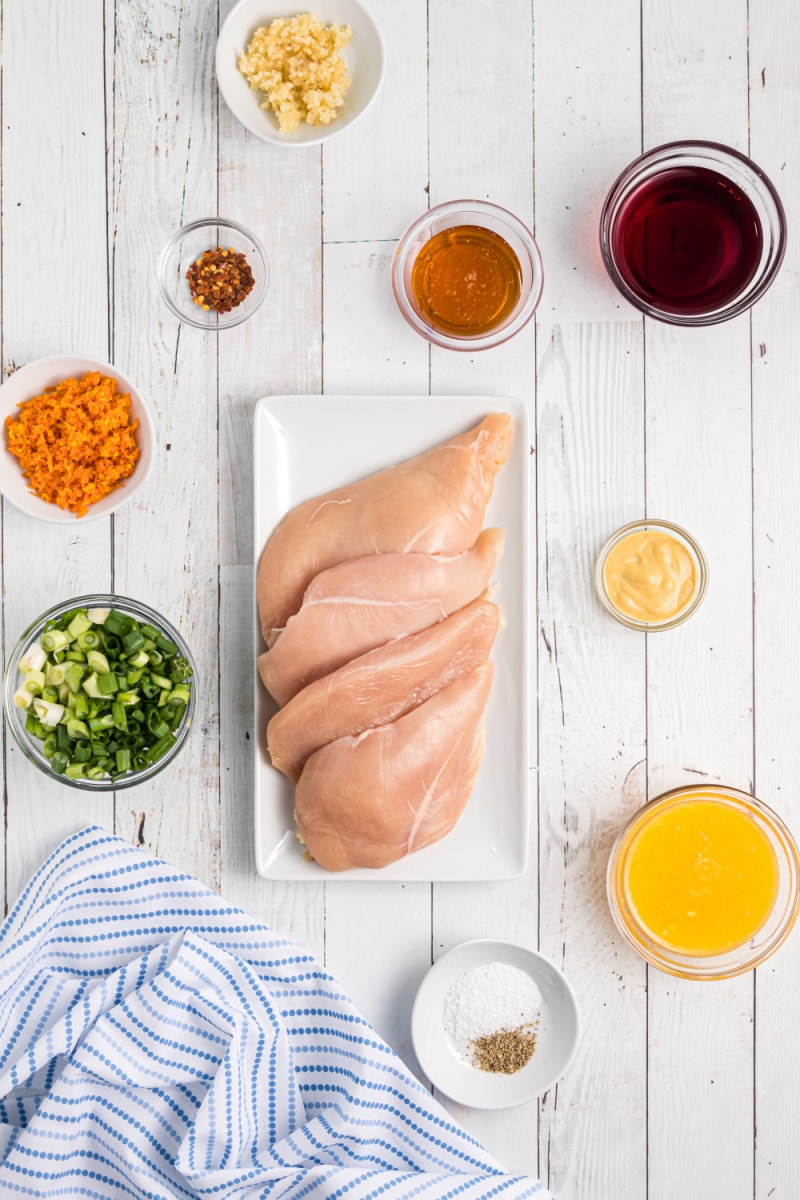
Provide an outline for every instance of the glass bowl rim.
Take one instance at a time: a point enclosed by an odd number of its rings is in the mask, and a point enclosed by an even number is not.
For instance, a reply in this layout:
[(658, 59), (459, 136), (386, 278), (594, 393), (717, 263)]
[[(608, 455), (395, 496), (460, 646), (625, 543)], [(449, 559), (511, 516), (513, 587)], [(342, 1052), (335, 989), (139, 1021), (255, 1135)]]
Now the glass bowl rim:
[[(260, 308), (266, 296), (270, 280), (269, 262), (262, 242), (249, 228), (230, 218), (218, 217), (198, 218), (182, 226), (169, 238), (160, 252), (157, 273), (159, 291), (162, 299), (170, 310), (182, 323), (211, 332), (218, 332), (235, 327), (245, 322)], [(222, 227), (234, 230), (251, 243), (257, 254), (263, 273), (263, 279), (258, 293), (247, 308), (247, 296), (241, 306), (247, 310), (239, 313), (234, 319), (213, 324), (194, 317), (190, 312), (185, 312), (176, 304), (165, 283), (166, 268), (170, 257), (180, 243), (182, 239), (198, 230), (213, 226)]]
[[(192, 727), (197, 701), (198, 679), (195, 659), (183, 636), (172, 623), (145, 602), (115, 593), (87, 593), (53, 605), (29, 623), (18, 639), (5, 665), (3, 676), (3, 709), (8, 727), (24, 756), (48, 778), (79, 791), (106, 792), (122, 790), (153, 778), (171, 763), (185, 744)], [(44, 756), (36, 748), (38, 741), (26, 733), (19, 711), (13, 703), (13, 693), (16, 689), (19, 661), (36, 634), (47, 622), (65, 611), (82, 607), (115, 607), (124, 612), (145, 616), (177, 644), (181, 655), (187, 659), (192, 672), (189, 702), (177, 731), (175, 745), (161, 758), (142, 771), (131, 773), (116, 780), (70, 779), (51, 770)]]
[[(641, 518), (622, 525), (611, 534), (595, 557), (594, 578), (596, 592), (604, 608), (622, 624), (629, 628), (644, 632), (659, 632), (674, 628), (688, 620), (700, 606), (707, 592), (709, 579), (709, 569), (705, 554), (696, 539), (681, 526), (661, 518)], [(605, 586), (604, 567), (608, 555), (615, 545), (631, 532), (656, 528), (664, 530), (684, 543), (695, 558), (698, 566), (698, 583), (691, 600), (674, 616), (664, 621), (654, 622), (640, 621), (621, 612), (612, 602)]]
[[(679, 139), (658, 145), (640, 154), (626, 165), (611, 184), (602, 206), (599, 225), (600, 252), (607, 272), (616, 289), (642, 314), (672, 325), (697, 328), (722, 323), (748, 310), (760, 299), (772, 284), (783, 262), (787, 244), (787, 220), (784, 205), (772, 180), (760, 166), (745, 153), (723, 143), (705, 139)], [(748, 170), (763, 188), (773, 206), (777, 232), (774, 253), (764, 264), (761, 277), (751, 291), (747, 290), (756, 278), (751, 279), (740, 296), (722, 306), (707, 313), (693, 314), (672, 314), (650, 304), (631, 289), (619, 272), (611, 248), (612, 211), (619, 205), (644, 167), (662, 158), (666, 161), (681, 154), (705, 157), (722, 165), (726, 159)]]
[[(397, 241), (391, 264), (391, 285), (397, 306), (408, 324), (429, 342), (440, 347), (465, 352), (492, 348), (507, 341), (524, 327), (534, 315), (540, 303), (544, 284), (544, 273), (541, 252), (532, 230), (509, 209), (489, 201), (470, 199), (443, 202), (428, 209), (408, 225)], [(530, 291), (523, 301), (517, 314), (505, 324), (476, 337), (452, 335), (435, 329), (422, 320), (410, 301), (403, 283), (405, 262), (410, 247), (417, 234), (438, 219), (460, 213), (491, 217), (508, 227), (524, 246), (530, 261), (532, 276)]]
[[(661, 793), (638, 808), (625, 823), (616, 837), (609, 856), (606, 872), (606, 898), (615, 927), (628, 945), (641, 959), (667, 974), (693, 981), (706, 982), (732, 978), (749, 972), (768, 960), (788, 938), (800, 914), (800, 848), (785, 822), (772, 808), (751, 794), (726, 784), (682, 784)], [(697, 966), (691, 967), (685, 960), (691, 957), (684, 955), (682, 962), (669, 956), (673, 953), (667, 948), (637, 940), (622, 916), (615, 885), (615, 875), (623, 848), (637, 824), (644, 824), (651, 819), (654, 811), (697, 793), (728, 802), (738, 810), (756, 814), (769, 832), (769, 840), (777, 860), (776, 843), (784, 853), (783, 862), (779, 862), (779, 872), (788, 868), (790, 877), (790, 895), (782, 921), (771, 935), (766, 945), (750, 950), (749, 956), (725, 965), (719, 962), (728, 955), (696, 956)], [(745, 954), (746, 946), (727, 952)], [(701, 969), (704, 963), (709, 969)]]

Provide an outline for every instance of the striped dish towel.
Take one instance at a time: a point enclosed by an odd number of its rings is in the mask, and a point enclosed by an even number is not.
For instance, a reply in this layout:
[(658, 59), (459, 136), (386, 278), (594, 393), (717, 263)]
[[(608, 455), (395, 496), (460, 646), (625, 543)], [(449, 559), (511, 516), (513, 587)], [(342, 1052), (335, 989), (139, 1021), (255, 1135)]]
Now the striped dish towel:
[(96, 827), (67, 839), (34, 875), (0, 932), (0, 1196), (126, 1200), (206, 1197), (215, 1200), (362, 1200), (512, 1198), (547, 1195), (536, 1180), (508, 1176), (440, 1107), (310, 955), (253, 921), (198, 882)]

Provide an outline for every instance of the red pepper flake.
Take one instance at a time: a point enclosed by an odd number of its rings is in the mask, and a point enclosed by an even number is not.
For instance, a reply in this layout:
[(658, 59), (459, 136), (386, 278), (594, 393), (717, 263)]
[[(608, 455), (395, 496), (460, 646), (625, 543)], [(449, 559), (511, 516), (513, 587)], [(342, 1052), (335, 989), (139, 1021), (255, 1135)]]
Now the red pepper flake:
[(253, 288), (255, 283), (252, 270), (245, 256), (231, 248), (218, 247), (207, 249), (189, 268), (186, 273), (193, 301), (205, 311), (226, 313), (241, 304)]

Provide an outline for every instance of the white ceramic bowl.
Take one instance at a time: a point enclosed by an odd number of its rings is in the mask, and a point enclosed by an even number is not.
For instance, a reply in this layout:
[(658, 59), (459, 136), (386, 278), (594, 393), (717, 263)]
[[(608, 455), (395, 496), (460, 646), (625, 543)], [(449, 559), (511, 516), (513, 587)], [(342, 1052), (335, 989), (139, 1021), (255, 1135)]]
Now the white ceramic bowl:
[[(413, 1045), (421, 1067), (435, 1087), (453, 1100), (469, 1107), (483, 1109), (503, 1109), (527, 1102), (542, 1094), (565, 1073), (575, 1054), (579, 1035), (579, 1018), (575, 996), (565, 977), (551, 961), (536, 952), (508, 941), (476, 940), (459, 944), (440, 958), (426, 975), (418, 991), (412, 1011), (411, 1030)], [(475, 968), (497, 962), (507, 964), (527, 973), (539, 989), (542, 999), (535, 1051), (527, 1064), (514, 1074), (488, 1073), (472, 1065), (462, 1057), (445, 1028), (443, 1013), (448, 991), (463, 975)]]
[[(218, 38), (215, 63), (218, 85), (227, 104), (237, 119), (254, 135), (266, 141), (283, 146), (307, 146), (323, 142), (352, 125), (369, 107), (377, 94), (384, 74), (384, 47), (379, 29), (365, 8), (355, 0), (322, 0), (309, 7), (288, 3), (284, 0), (239, 0), (224, 22)], [(255, 30), (277, 18), (294, 16), (310, 11), (326, 24), (349, 25), (353, 35), (341, 54), (351, 75), (351, 83), (338, 116), (331, 124), (322, 126), (302, 124), (292, 133), (280, 133), (274, 114), (258, 106), (266, 98), (262, 92), (252, 89), (238, 67), (238, 60)]]
[[(36, 518), (54, 523), (73, 524), (108, 516), (130, 500), (143, 485), (151, 469), (154, 438), (153, 420), (145, 400), (133, 383), (116, 366), (90, 357), (79, 355), (56, 355), (34, 361), (16, 370), (0, 388), (0, 425), (2, 429), (2, 449), (0, 453), (0, 493), (16, 507)], [(19, 404), (41, 393), (46, 388), (72, 377), (80, 377), (93, 370), (115, 379), (120, 392), (130, 395), (132, 418), (138, 418), (139, 424), (136, 434), (140, 455), (132, 474), (122, 485), (91, 506), (85, 516), (79, 518), (73, 513), (41, 499), (30, 491), (18, 459), (8, 451), (5, 430), (5, 418), (17, 414)]]

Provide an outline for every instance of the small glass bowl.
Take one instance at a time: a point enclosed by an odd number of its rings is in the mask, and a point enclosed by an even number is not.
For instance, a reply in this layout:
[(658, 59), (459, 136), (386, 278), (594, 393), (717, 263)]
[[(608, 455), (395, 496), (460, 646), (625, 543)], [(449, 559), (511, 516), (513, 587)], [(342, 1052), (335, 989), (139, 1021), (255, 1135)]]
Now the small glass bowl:
[[(160, 294), (169, 308), (182, 322), (198, 328), (215, 331), (234, 327), (244, 322), (256, 312), (264, 300), (269, 282), (269, 267), (263, 246), (255, 235), (237, 222), (219, 217), (212, 217), (192, 222), (179, 229), (162, 250), (158, 267), (158, 278)], [(226, 313), (217, 313), (212, 310), (205, 310), (193, 301), (186, 273), (191, 264), (206, 251), (219, 246), (229, 248), (245, 256), (254, 276), (254, 286), (241, 303)]]
[[(450, 349), (465, 351), (481, 350), (501, 344), (518, 332), (531, 318), (541, 298), (543, 279), (541, 256), (537, 244), (528, 228), (513, 214), (497, 205), (475, 200), (462, 200), (445, 203), (431, 209), (411, 224), (399, 240), (392, 262), (391, 279), (395, 299), (402, 315), (415, 330), (433, 344)], [(415, 299), (412, 286), (412, 274), (415, 261), (423, 246), (437, 234), (461, 226), (477, 226), (487, 229), (505, 240), (516, 256), (520, 270), (520, 295), (514, 307), (502, 321), (483, 333), (463, 336), (445, 332), (430, 323)]]
[[(687, 531), (669, 521), (654, 519), (643, 519), (626, 524), (615, 531), (603, 546), (595, 562), (594, 577), (597, 594), (605, 609), (620, 622), (630, 628), (647, 632), (661, 631), (673, 628), (683, 623), (696, 611), (705, 596), (708, 585), (708, 568), (707, 561), (700, 546)], [(689, 601), (675, 614), (662, 620), (646, 621), (638, 619), (620, 610), (614, 603), (608, 591), (605, 573), (606, 561), (612, 549), (625, 537), (634, 532), (660, 531), (678, 541), (692, 557), (695, 573), (695, 588)]]
[[(600, 248), (609, 276), (622, 295), (641, 312), (664, 322), (684, 326), (707, 326), (725, 321), (747, 310), (763, 295), (776, 276), (786, 250), (786, 215), (780, 198), (772, 182), (753, 161), (732, 148), (711, 141), (678, 141), (656, 147), (633, 161), (618, 177), (605, 200), (600, 219)], [(702, 309), (700, 299), (679, 301), (661, 306), (633, 285), (634, 269), (626, 270), (620, 232), (630, 214), (632, 203), (639, 192), (664, 172), (698, 170), (708, 171), (719, 177), (729, 195), (741, 195), (752, 205), (761, 239), (760, 254), (749, 276), (744, 278), (738, 291), (729, 297), (712, 299)], [(723, 255), (723, 240), (720, 236), (719, 256)], [(693, 303), (696, 311), (685, 311)], [(669, 197), (663, 196), (659, 203), (664, 204)], [(730, 237), (736, 236), (730, 228)]]
[[(18, 641), (6, 665), (3, 684), (4, 711), (8, 725), (25, 757), (51, 779), (69, 787), (92, 792), (114, 791), (134, 786), (160, 773), (175, 759), (183, 747), (191, 729), (196, 706), (198, 685), (196, 664), (187, 644), (173, 625), (153, 609), (141, 602), (117, 595), (105, 594), (89, 594), (63, 601), (47, 610), (29, 625)], [(114, 608), (159, 629), (178, 646), (179, 655), (187, 659), (191, 672), (190, 697), (180, 724), (175, 732), (175, 744), (161, 757), (144, 769), (129, 772), (113, 781), (108, 778), (97, 780), (86, 778), (71, 779), (55, 771), (42, 751), (43, 743), (25, 729), (26, 710), (16, 706), (13, 698), (20, 682), (19, 662), (31, 644), (39, 639), (46, 624), (72, 609), (85, 608)]]
[[(780, 947), (789, 935), (800, 912), (800, 852), (792, 835), (782, 820), (767, 806), (748, 794), (726, 786), (702, 785), (676, 788), (661, 794), (637, 811), (618, 836), (609, 859), (606, 880), (608, 902), (615, 925), (625, 940), (640, 957), (664, 972), (687, 979), (702, 980), (727, 979), (747, 972), (760, 965)], [(772, 910), (761, 928), (744, 944), (725, 952), (712, 955), (691, 955), (674, 950), (653, 939), (637, 918), (626, 894), (625, 881), (628, 854), (635, 838), (652, 818), (672, 807), (694, 798), (722, 801), (751, 818), (769, 841), (778, 867), (778, 888)]]

